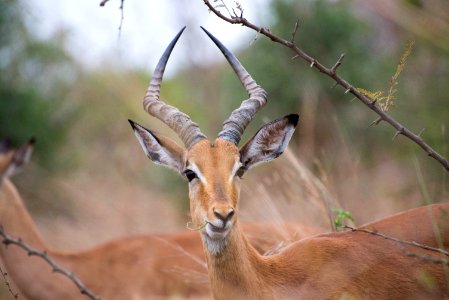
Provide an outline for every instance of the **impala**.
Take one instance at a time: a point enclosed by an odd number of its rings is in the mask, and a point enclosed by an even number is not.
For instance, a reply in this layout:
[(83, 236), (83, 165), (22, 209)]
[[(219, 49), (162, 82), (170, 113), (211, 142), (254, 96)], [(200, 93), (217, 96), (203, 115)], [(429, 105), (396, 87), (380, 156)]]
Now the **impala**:
[[(324, 234), (304, 239), (292, 244), (276, 255), (263, 256), (254, 249), (243, 232), (239, 219), (239, 195), (242, 176), (252, 167), (260, 163), (272, 160), (284, 152), (298, 122), (298, 115), (292, 114), (264, 125), (240, 150), (238, 145), (245, 129), (254, 116), (267, 101), (267, 94), (252, 78), (233, 54), (206, 30), (202, 28), (223, 53), (249, 95), (239, 108), (233, 111), (214, 141), (209, 141), (190, 117), (160, 100), (160, 86), (167, 61), (184, 27), (168, 46), (157, 65), (144, 99), (144, 109), (151, 115), (159, 119), (177, 133), (185, 147), (132, 121), (130, 123), (137, 138), (145, 153), (153, 162), (173, 169), (188, 180), (191, 220), (198, 226), (206, 255), (210, 283), (214, 299), (336, 299), (345, 298), (396, 299), (449, 296), (446, 275), (442, 266), (432, 264), (420, 256), (440, 258), (430, 251), (401, 244), (359, 231)], [(413, 210), (364, 226), (368, 228), (382, 228), (385, 233), (397, 233), (399, 238), (414, 240), (437, 244), (433, 229), (434, 220), (442, 220), (442, 225), (448, 225), (449, 221), (440, 216), (448, 212), (447, 204)], [(440, 229), (445, 242), (449, 241), (449, 229)], [(400, 227), (407, 228), (402, 233)]]
[[(74, 273), (87, 287), (104, 300), (117, 299), (146, 299), (163, 298), (171, 296), (186, 297), (209, 297), (210, 292), (204, 255), (200, 238), (197, 233), (192, 231), (168, 234), (134, 236), (111, 241), (86, 251), (70, 253), (57, 251), (49, 248), (40, 237), (36, 228), (16, 188), (8, 178), (21, 168), (29, 159), (34, 142), (33, 140), (16, 150), (9, 149), (5, 144), (0, 142), (0, 224), (6, 233), (22, 240), (28, 245), (40, 251), (45, 250), (51, 258), (66, 270)], [(20, 292), (20, 298), (53, 300), (66, 299), (85, 299), (70, 280), (52, 272), (48, 264), (38, 257), (29, 257), (24, 250), (12, 245), (6, 246), (2, 244), (0, 248), (0, 256), (6, 267), (10, 278), (12, 278)], [(262, 224), (246, 224), (245, 229), (257, 249), (262, 252), (269, 250), (279, 242), (298, 239), (319, 232), (316, 228), (293, 224), (285, 224), (284, 229), (273, 230)]]

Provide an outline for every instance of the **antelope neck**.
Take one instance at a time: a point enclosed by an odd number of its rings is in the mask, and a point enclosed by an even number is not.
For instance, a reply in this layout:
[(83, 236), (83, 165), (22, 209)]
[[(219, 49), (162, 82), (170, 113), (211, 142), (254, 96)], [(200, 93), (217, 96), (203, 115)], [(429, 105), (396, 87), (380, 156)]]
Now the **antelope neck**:
[[(205, 249), (209, 275), (211, 285), (214, 299), (236, 299), (253, 298), (260, 294), (262, 288), (259, 284), (261, 277), (256, 266), (264, 263), (264, 259), (257, 252), (249, 242), (243, 233), (238, 222), (236, 222), (230, 232), (226, 239), (226, 246), (218, 253), (211, 253), (205, 244)], [(207, 242), (203, 238), (203, 243)]]
[(19, 237), (34, 247), (44, 248), (44, 243), (35, 229), (35, 225), (30, 216), (25, 209), (23, 202), (18, 192), (12, 183), (8, 178), (3, 178), (3, 179), (0, 185), (0, 225), (4, 227), (5, 231), (15, 237)]

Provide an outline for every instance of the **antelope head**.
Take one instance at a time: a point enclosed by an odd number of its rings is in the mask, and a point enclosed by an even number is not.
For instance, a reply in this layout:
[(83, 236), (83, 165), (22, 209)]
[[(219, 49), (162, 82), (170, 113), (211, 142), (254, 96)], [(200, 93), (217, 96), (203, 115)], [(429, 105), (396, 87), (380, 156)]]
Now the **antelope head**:
[(214, 141), (209, 141), (196, 124), (188, 116), (177, 109), (159, 100), (160, 86), (167, 61), (177, 41), (185, 28), (185, 26), (171, 42), (163, 54), (155, 70), (144, 100), (144, 109), (151, 115), (158, 118), (178, 134), (185, 147), (180, 146), (170, 139), (154, 132), (130, 120), (133, 130), (145, 153), (153, 162), (170, 168), (176, 171), (188, 181), (189, 187), (190, 208), (192, 221), (201, 232), (203, 240), (208, 250), (216, 256), (226, 246), (228, 236), (236, 224), (241, 178), (248, 169), (260, 163), (269, 161), (279, 156), (285, 149), (293, 133), (298, 121), (298, 115), (290, 115), (264, 125), (244, 146), (239, 149), (238, 145), (245, 129), (255, 115), (267, 102), (266, 92), (255, 82), (233, 54), (205, 29), (201, 27), (223, 53), (240, 80), (249, 95), (249, 99), (243, 101), (240, 107), (232, 112), (231, 116), (224, 122), (223, 128)]

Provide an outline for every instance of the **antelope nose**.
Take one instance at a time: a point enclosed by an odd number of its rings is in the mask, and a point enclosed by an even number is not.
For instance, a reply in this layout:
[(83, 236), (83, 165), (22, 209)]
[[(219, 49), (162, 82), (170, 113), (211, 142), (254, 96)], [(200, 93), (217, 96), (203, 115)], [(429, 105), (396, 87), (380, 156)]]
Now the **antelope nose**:
[(228, 221), (231, 220), (235, 212), (233, 208), (228, 208), (230, 207), (220, 209), (220, 208), (215, 207), (213, 210), (214, 215), (219, 219), (223, 221), (223, 226), (225, 226)]

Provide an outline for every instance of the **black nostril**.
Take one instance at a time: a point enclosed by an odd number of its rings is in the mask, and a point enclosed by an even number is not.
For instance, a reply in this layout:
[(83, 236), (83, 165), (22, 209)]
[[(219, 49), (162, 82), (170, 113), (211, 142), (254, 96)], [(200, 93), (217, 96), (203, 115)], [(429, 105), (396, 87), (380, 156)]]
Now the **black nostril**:
[(226, 224), (233, 216), (235, 212), (233, 209), (231, 209), (226, 213), (228, 214), (224, 215), (215, 210), (213, 212), (216, 217), (223, 221), (224, 224)]

